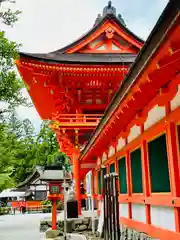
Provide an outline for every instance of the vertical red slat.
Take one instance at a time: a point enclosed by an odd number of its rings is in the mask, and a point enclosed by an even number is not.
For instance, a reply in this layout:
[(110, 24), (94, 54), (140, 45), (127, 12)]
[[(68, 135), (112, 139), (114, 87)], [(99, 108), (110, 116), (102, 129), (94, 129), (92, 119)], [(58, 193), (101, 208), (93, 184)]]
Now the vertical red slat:
[[(179, 172), (180, 174), (179, 167), (179, 151), (178, 149), (176, 131), (177, 131), (176, 126), (173, 122), (169, 122), (167, 126), (167, 132), (166, 136), (167, 146), (168, 160), (170, 176), (171, 190), (173, 196), (175, 197), (179, 197), (180, 195), (180, 177)], [(180, 232), (180, 209), (176, 207), (175, 206), (174, 211), (175, 217), (176, 231), (179, 232)]]
[[(127, 177), (127, 182), (128, 192), (128, 196), (131, 196), (132, 194), (132, 188), (131, 173), (130, 159), (130, 155), (129, 152), (127, 152), (126, 157), (126, 161)], [(132, 204), (130, 203), (128, 203), (128, 216), (131, 220), (132, 218)]]
[[(143, 188), (144, 196), (147, 197), (150, 195), (150, 176), (148, 164), (148, 158), (147, 143), (148, 142), (144, 141), (142, 143), (142, 148), (141, 152), (142, 156), (142, 170), (143, 184)], [(145, 205), (146, 217), (146, 222), (147, 224), (151, 224), (150, 206), (151, 205)]]

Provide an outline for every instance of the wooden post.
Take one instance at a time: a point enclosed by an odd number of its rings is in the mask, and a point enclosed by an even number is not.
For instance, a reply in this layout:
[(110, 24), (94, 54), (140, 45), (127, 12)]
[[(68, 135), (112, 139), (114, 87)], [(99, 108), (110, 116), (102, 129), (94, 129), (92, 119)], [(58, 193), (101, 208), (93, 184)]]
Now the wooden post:
[[(144, 141), (142, 143), (142, 148), (141, 152), (142, 156), (142, 169), (143, 185), (143, 189), (144, 195), (145, 197), (149, 197), (150, 195), (150, 179), (148, 163), (148, 156), (147, 147), (147, 143), (148, 142)], [(146, 218), (146, 222), (147, 224), (151, 224), (150, 206), (149, 204), (145, 204)]]
[(95, 170), (93, 167), (92, 171), (91, 180), (91, 203), (92, 217), (92, 232), (95, 233), (95, 228), (94, 213), (94, 203), (95, 199), (94, 194), (95, 196), (95, 190), (94, 192), (95, 188), (94, 190), (95, 186), (94, 180), (95, 176)]
[[(167, 126), (167, 133), (166, 137), (167, 145), (168, 161), (170, 176), (171, 190), (173, 197), (179, 197), (180, 195), (180, 187), (179, 183), (180, 179), (179, 158), (178, 156), (179, 152), (177, 144), (176, 127), (176, 126), (174, 123), (170, 122)], [(176, 227), (176, 231), (179, 232), (180, 232), (180, 210), (178, 207), (174, 207), (175, 221)]]
[(73, 163), (74, 171), (73, 171), (75, 183), (75, 187), (76, 197), (78, 204), (78, 214), (81, 215), (81, 199), (80, 184), (80, 164), (79, 160), (80, 152), (79, 148), (75, 148), (74, 150), (73, 157)]
[(92, 173), (91, 184), (91, 191), (92, 195), (95, 195), (95, 169), (92, 169)]
[[(119, 174), (118, 173), (118, 161), (116, 157), (115, 156), (115, 173)], [(113, 147), (115, 150), (115, 154), (114, 155), (116, 156), (117, 150), (116, 146), (117, 148), (117, 142), (116, 138), (113, 142)]]
[(57, 215), (56, 202), (56, 201), (54, 198), (52, 201), (52, 230), (56, 230)]
[[(129, 150), (126, 154), (126, 161), (127, 177), (127, 181), (128, 193), (128, 197), (131, 196), (132, 196), (132, 188), (131, 173), (131, 168), (130, 159), (130, 155)], [(128, 206), (128, 215), (129, 219), (132, 219), (132, 205), (129, 201)]]

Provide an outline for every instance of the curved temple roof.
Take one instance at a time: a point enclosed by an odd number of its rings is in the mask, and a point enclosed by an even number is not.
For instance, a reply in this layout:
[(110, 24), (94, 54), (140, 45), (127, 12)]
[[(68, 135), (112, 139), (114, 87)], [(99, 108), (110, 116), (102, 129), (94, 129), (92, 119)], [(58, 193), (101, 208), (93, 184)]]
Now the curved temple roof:
[(103, 9), (103, 14), (98, 14), (98, 16), (92, 29), (91, 29), (85, 34), (75, 41), (67, 46), (57, 50), (49, 53), (42, 54), (34, 53), (36, 54), (30, 53), (20, 52), (21, 56), (34, 58), (38, 60), (45, 61), (49, 60), (57, 62), (65, 62), (72, 63), (76, 62), (85, 63), (120, 63), (125, 62), (130, 63), (134, 62), (135, 58), (137, 54), (123, 54), (112, 53), (106, 54), (102, 53), (98, 53), (88, 54), (90, 53), (81, 54), (77, 53), (73, 54), (67, 54), (67, 50), (71, 49), (88, 38), (89, 37), (107, 21), (111, 21), (118, 25), (124, 32), (132, 37), (136, 41), (142, 45), (145, 42), (129, 30), (126, 26), (121, 14), (116, 15), (116, 10), (114, 6), (113, 8), (111, 1), (109, 1), (107, 6)]
[(55, 62), (60, 63), (58, 62), (69, 63), (85, 63), (89, 64), (93, 63), (102, 64), (119, 63), (121, 64), (125, 62), (126, 63), (132, 63), (134, 62), (137, 55), (135, 54), (93, 54), (63, 54), (57, 53), (53, 52), (55, 53), (43, 54), (38, 54), (22, 53), (20, 54), (21, 56), (34, 58), (34, 60), (40, 60), (46, 62), (46, 61), (54, 63)]

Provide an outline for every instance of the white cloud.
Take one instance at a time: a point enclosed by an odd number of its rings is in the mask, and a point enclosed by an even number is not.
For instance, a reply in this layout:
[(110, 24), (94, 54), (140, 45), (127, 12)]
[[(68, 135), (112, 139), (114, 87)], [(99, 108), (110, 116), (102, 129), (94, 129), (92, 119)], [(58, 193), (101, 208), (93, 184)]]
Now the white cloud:
[(69, 43), (77, 38), (89, 29), (94, 23), (96, 16), (98, 12), (102, 11), (101, 4), (98, 9), (98, 4), (96, 0), (91, 0), (87, 1), (81, 0), (66, 0), (62, 1), (58, 0), (16, 0), (16, 4), (12, 5), (14, 9), (18, 9), (22, 10), (22, 15), (21, 13), (20, 19), (16, 24), (14, 28), (8, 30), (7, 35), (11, 38), (23, 44), (22, 50), (29, 52), (46, 52), (54, 50), (63, 46)]

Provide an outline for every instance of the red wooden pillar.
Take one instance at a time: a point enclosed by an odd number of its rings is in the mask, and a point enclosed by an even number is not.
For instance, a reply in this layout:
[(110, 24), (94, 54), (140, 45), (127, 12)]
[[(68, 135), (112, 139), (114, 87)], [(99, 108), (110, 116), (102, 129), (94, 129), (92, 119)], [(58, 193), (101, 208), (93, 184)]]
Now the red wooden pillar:
[(95, 185), (95, 192), (98, 196), (98, 170), (96, 168), (95, 172), (95, 176), (96, 180)]
[[(132, 186), (131, 175), (131, 171), (130, 158), (130, 154), (131, 153), (127, 152), (126, 157), (126, 161), (127, 177), (127, 184), (128, 196), (131, 196), (132, 194)], [(128, 215), (129, 219), (132, 219), (132, 205), (129, 201), (128, 206)]]
[(95, 184), (95, 182), (96, 172), (94, 167), (92, 170), (91, 188), (92, 200), (92, 202), (93, 200), (95, 205), (95, 202), (97, 207), (97, 199), (95, 195), (96, 195)]
[(94, 198), (95, 190), (95, 169), (92, 169), (92, 173), (91, 186), (91, 192)]
[[(173, 197), (179, 197), (180, 195), (180, 177), (179, 156), (178, 158), (179, 152), (177, 144), (176, 127), (176, 126), (174, 123), (170, 122), (167, 126), (167, 132), (166, 137), (167, 145), (168, 159), (170, 178), (171, 190)], [(175, 221), (176, 227), (176, 231), (179, 232), (180, 232), (180, 210), (178, 207), (174, 207)]]
[(117, 140), (114, 140), (112, 145), (115, 150), (115, 171), (118, 175), (118, 162), (116, 156), (117, 150), (116, 146), (117, 148)]
[(73, 167), (74, 167), (73, 171), (75, 183), (76, 198), (78, 203), (78, 214), (81, 215), (81, 199), (80, 184), (80, 162), (79, 160), (80, 152), (79, 148), (75, 148), (74, 150), (73, 157)]
[(110, 174), (110, 166), (109, 162), (106, 166), (107, 170), (107, 174)]
[[(97, 196), (99, 196), (99, 179), (98, 175), (99, 169), (96, 169), (95, 173), (96, 179), (96, 184), (95, 189)], [(97, 211), (98, 217), (100, 214), (100, 202), (99, 197), (97, 197)]]
[(117, 149), (117, 141), (116, 139), (113, 143), (113, 146), (115, 150), (115, 172), (118, 176), (117, 186), (118, 190), (118, 193), (120, 191), (119, 180), (119, 173), (118, 162), (118, 158), (116, 157)]
[(56, 230), (57, 215), (57, 212), (56, 201), (54, 198), (52, 201), (52, 230)]
[[(143, 184), (143, 188), (144, 196), (147, 197), (150, 195), (150, 181), (149, 177), (150, 178), (148, 162), (148, 155), (147, 146), (147, 142), (143, 140), (142, 145), (142, 152), (141, 150), (142, 158), (142, 172)], [(146, 203), (145, 207), (146, 215), (146, 222), (147, 224), (151, 224), (150, 206), (149, 204), (147, 205)]]

